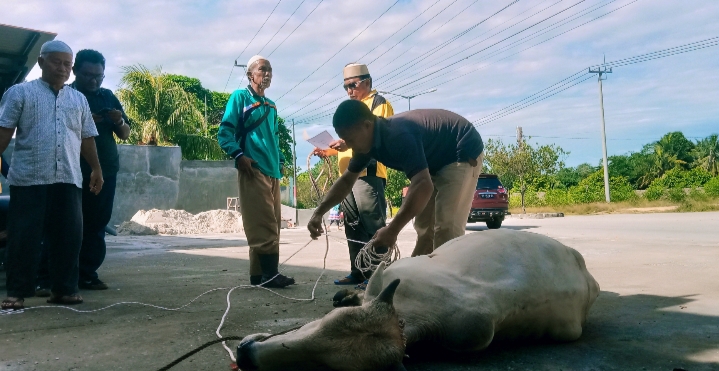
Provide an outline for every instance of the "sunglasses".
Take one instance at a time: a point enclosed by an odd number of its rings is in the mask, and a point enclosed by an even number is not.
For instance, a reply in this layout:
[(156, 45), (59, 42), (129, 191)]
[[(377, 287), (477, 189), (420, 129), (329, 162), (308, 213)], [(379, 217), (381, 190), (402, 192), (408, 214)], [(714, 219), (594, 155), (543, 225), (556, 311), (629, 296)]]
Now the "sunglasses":
[(355, 82), (343, 85), (344, 90), (346, 90), (353, 89), (351, 90), (357, 89), (360, 84), (365, 81), (369, 79), (370, 78), (365, 78), (365, 79)]

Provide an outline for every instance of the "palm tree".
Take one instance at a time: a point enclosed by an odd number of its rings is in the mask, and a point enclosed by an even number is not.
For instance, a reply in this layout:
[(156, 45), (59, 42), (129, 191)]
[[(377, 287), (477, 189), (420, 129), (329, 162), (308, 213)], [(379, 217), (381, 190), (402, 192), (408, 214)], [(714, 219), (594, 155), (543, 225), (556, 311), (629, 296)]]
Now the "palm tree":
[(719, 135), (713, 134), (701, 140), (697, 141), (693, 153), (695, 160), (693, 164), (696, 167), (700, 167), (712, 174), (714, 176), (719, 175)]
[(124, 75), (121, 81), (121, 87), (117, 92), (119, 98), (123, 104), (129, 117), (134, 124), (130, 139), (132, 143), (151, 145), (180, 145), (184, 159), (224, 159), (225, 155), (211, 134), (201, 112), (197, 109), (196, 98), (182, 89), (181, 85), (171, 79), (159, 68), (152, 71), (141, 65), (123, 67)]

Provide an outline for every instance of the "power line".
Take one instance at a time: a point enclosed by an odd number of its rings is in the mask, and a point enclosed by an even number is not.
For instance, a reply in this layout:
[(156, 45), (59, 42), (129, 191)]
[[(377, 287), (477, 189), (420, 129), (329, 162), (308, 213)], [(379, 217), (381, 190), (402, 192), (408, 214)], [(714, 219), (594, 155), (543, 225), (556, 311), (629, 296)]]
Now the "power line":
[(270, 57), (289, 37), (293, 35), (296, 30), (309, 18), (324, 0), (320, 0), (317, 4), (297, 26), (279, 43), (269, 54), (268, 57)]
[(257, 54), (260, 54), (264, 49), (275, 37), (284, 27), (292, 17), (297, 11), (304, 3), (307, 0), (302, 0), (302, 1), (295, 9), (285, 21), (281, 26), (263, 46), (258, 52)]
[[(388, 37), (362, 56), (356, 60), (360, 61), (402, 30), (407, 26), (441, 1), (442, 0), (437, 0), (432, 4), (411, 20), (405, 24)], [(321, 85), (314, 90), (305, 95), (301, 98), (287, 106), (283, 108), (283, 110), (288, 108), (301, 101), (320, 89), (322, 87), (329, 83), (342, 74), (338, 73), (331, 78), (327, 80)], [(316, 103), (316, 100), (321, 98), (334, 91), (335, 87), (333, 86), (332, 88), (324, 93), (318, 97), (313, 101), (307, 104), (295, 111), (289, 114), (287, 117), (291, 117), (297, 113), (303, 110), (312, 104)], [(339, 100), (338, 98), (332, 102)]]
[(405, 87), (442, 71), (465, 60), (507, 40), (528, 30), (570, 9), (583, 3), (588, 0), (580, 0), (580, 1), (552, 15), (505, 38), (496, 42), (493, 44), (484, 48), (450, 64), (435, 71), (427, 74), (423, 76), (398, 87), (392, 88), (395, 90)]
[[(478, 71), (504, 60), (552, 40), (576, 29), (598, 20), (624, 8), (640, 0), (634, 0), (624, 5), (576, 26), (573, 27), (560, 33), (533, 45), (494, 61), (486, 65), (481, 66), (472, 70), (450, 79), (447, 79), (440, 83), (434, 83), (435, 86), (440, 86)], [(484, 58), (479, 60), (479, 62), (489, 59), (494, 56), (499, 54), (509, 47), (503, 47)], [(434, 80), (441, 78), (441, 77), (435, 77), (415, 86), (417, 88), (430, 83)], [(538, 37), (542, 35), (540, 34), (528, 40), (525, 40), (525, 42)], [(550, 30), (544, 33), (550, 32)]]
[[(430, 50), (398, 67), (380, 77), (380, 80), (384, 81), (385, 84), (390, 82), (395, 79), (395, 78), (408, 72), (414, 72), (403, 67), (410, 65), (415, 67), (419, 64), (427, 62), (427, 57), (432, 56), (456, 40), (456, 38), (446, 43)], [(560, 0), (536, 12), (516, 23), (503, 29), (492, 36), (502, 33), (546, 10), (559, 3), (564, 0)], [(470, 40), (474, 40), (496, 29), (540, 5), (540, 3), (522, 12), (494, 27), (476, 36)], [(507, 8), (507, 6), (479, 23), (478, 25), (488, 20)], [(465, 45), (465, 44), (458, 45), (451, 49), (450, 52)], [(436, 57), (433, 61), (437, 60)]]
[[(252, 38), (238, 56), (235, 60), (235, 61), (239, 59), (262, 29), (281, 2), (283, 0), (279, 0), (273, 9), (260, 27)], [(222, 91), (225, 91), (232, 75), (235, 66), (233, 66), (225, 86)]]
[(286, 92), (279, 97), (276, 101), (278, 101), (296, 88), (310, 77), (315, 73), (333, 58), (337, 55), (343, 50), (358, 37), (396, 5), (401, 0), (397, 0), (388, 8), (360, 32), (356, 35), (347, 43), (324, 62), (307, 76)]
[[(475, 126), (482, 126), (512, 114), (544, 100), (581, 83), (593, 77), (592, 74), (585, 78), (586, 74), (579, 72), (568, 77), (557, 83), (515, 103), (474, 121)], [(654, 52), (648, 53), (603, 64), (601, 66), (619, 67), (667, 57), (699, 50), (719, 45), (719, 37), (714, 37), (708, 39)], [(581, 80), (570, 85), (569, 82)]]
[(460, 11), (448, 20), (433, 31), (431, 32), (434, 33), (456, 18), (458, 16), (463, 13), (472, 6), (476, 4), (478, 1), (479, 0), (474, 0), (472, 3)]
[[(477, 27), (485, 22), (518, 2), (520, 0), (514, 0), (509, 4), (480, 22), (454, 36), (453, 38), (439, 46), (432, 49), (430, 51), (440, 48), (448, 44)], [(433, 4), (404, 26), (400, 30), (423, 14), (437, 3), (439, 0)], [(341, 99), (340, 97), (334, 100), (310, 111), (311, 112), (326, 106)], [(290, 115), (293, 115), (302, 110), (317, 101), (315, 101), (304, 106)], [(426, 21), (425, 23), (411, 32), (408, 36), (414, 33), (428, 23)], [(319, 98), (323, 97), (335, 89), (332, 89), (321, 95)], [(447, 8), (447, 6), (430, 19), (433, 19)], [(377, 60), (381, 55), (373, 60), (368, 63), (368, 64)], [(389, 39), (388, 37), (382, 44)], [(406, 39), (406, 37), (400, 41)], [(395, 34), (400, 31), (398, 30)], [(377, 48), (376, 46), (373, 50)], [(369, 54), (368, 52), (365, 56)], [(393, 35), (389, 37), (395, 36)]]

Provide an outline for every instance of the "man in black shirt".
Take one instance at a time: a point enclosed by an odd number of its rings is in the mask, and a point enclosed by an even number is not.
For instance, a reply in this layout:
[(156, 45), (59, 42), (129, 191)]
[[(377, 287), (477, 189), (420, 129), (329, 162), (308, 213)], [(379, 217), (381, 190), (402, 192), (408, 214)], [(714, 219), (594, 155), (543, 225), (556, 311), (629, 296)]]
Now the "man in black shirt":
[[(97, 196), (89, 192), (87, 185), (83, 185), (83, 241), (79, 259), (79, 287), (83, 289), (100, 290), (107, 289), (107, 285), (98, 278), (97, 270), (103, 262), (106, 254), (105, 229), (111, 218), (116, 185), (116, 176), (119, 169), (119, 156), (114, 135), (123, 141), (130, 136), (129, 120), (125, 114), (122, 106), (112, 91), (101, 87), (104, 78), (105, 58), (100, 52), (86, 49), (77, 53), (73, 70), (76, 80), (70, 85), (85, 95), (99, 134), (95, 139), (99, 160), (105, 179), (105, 183), (102, 190)], [(89, 181), (90, 168), (86, 161), (80, 160), (84, 184)]]
[(480, 135), (471, 123), (460, 115), (444, 110), (434, 109), (409, 111), (385, 119), (373, 115), (364, 103), (349, 100), (340, 104), (333, 117), (333, 125), (337, 133), (354, 152), (347, 170), (334, 185), (316, 210), (308, 226), (312, 237), (317, 238), (322, 232), (322, 216), (349, 193), (360, 172), (374, 159), (391, 168), (404, 172), (411, 182), (405, 201), (392, 222), (374, 235), (375, 245), (384, 247), (394, 245), (401, 229), (413, 218), (418, 237), (413, 256), (428, 254), (449, 240), (463, 235), (477, 180), (482, 168), (483, 153), (483, 143)]

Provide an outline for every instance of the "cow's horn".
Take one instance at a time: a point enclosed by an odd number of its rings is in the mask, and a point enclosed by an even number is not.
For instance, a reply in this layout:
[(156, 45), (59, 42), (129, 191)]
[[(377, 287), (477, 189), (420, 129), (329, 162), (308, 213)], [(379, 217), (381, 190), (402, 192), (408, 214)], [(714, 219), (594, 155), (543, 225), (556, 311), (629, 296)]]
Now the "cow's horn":
[(393, 297), (397, 288), (400, 283), (400, 279), (396, 279), (391, 282), (388, 286), (383, 289), (381, 293), (377, 296), (376, 300), (392, 305), (393, 303)]

